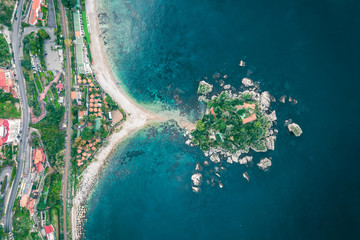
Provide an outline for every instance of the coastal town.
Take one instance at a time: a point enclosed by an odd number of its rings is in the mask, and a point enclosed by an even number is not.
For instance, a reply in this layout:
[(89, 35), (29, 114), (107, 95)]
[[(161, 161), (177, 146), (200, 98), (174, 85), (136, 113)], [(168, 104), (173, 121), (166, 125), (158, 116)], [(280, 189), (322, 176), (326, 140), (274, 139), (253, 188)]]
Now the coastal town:
[(70, 213), (75, 192), (80, 180), (80, 176), (106, 142), (107, 137), (112, 133), (120, 130), (126, 118), (125, 111), (105, 91), (98, 82), (91, 67), (90, 40), (84, 1), (25, 0), (15, 1), (1, 0), (0, 37), (0, 208), (0, 239), (72, 239)]
[[(84, 236), (83, 225), (86, 212), (86, 201), (93, 190), (109, 155), (120, 141), (150, 123), (173, 119), (165, 114), (161, 117), (150, 112), (138, 105), (120, 89), (107, 61), (98, 21), (95, 1), (75, 0), (0, 0), (0, 189), (0, 239), (80, 239)], [(186, 144), (199, 147), (214, 164), (220, 163), (220, 154), (226, 155), (228, 162), (239, 162), (244, 165), (251, 161), (250, 155), (239, 159), (239, 152), (248, 153), (250, 149), (261, 152), (274, 149), (277, 131), (274, 127), (276, 119), (275, 111), (270, 111), (271, 95), (267, 92), (258, 93), (250, 89), (242, 93), (234, 94), (229, 90), (231, 86), (225, 85), (223, 92), (208, 99), (213, 86), (201, 80), (198, 91), (199, 100), (206, 103), (206, 112), (195, 124), (182, 116), (176, 116), (179, 127), (187, 129), (188, 140)], [(200, 164), (196, 164), (196, 172), (191, 178), (193, 192), (199, 192), (202, 179)], [(286, 125), (290, 132), (297, 136), (302, 135), (302, 130), (297, 124), (290, 122)], [(267, 170), (271, 165), (270, 159), (265, 158), (257, 164), (260, 169)], [(255, 84), (249, 79), (243, 79), (243, 85), (251, 87)], [(244, 172), (244, 178), (249, 179), (248, 173)], [(218, 186), (222, 189), (222, 183), (218, 180)], [(245, 62), (241, 61), (240, 67), (245, 66)], [(210, 184), (215, 184), (213, 180), (209, 180)]]

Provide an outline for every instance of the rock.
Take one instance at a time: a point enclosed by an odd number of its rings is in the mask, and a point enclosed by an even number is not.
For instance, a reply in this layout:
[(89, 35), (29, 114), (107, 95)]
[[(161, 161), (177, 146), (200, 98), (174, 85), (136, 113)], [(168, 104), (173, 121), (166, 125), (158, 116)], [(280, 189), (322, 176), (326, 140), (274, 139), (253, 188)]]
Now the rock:
[(293, 99), (293, 103), (296, 104), (299, 102), (295, 99)]
[(277, 120), (277, 118), (275, 110), (273, 111), (269, 114), (267, 116), (269, 120), (273, 122)]
[(215, 173), (216, 176), (220, 178), (220, 174), (219, 173)]
[(223, 87), (225, 83), (224, 80), (220, 80), (220, 84), (219, 82), (220, 87)]
[(191, 141), (189, 138), (185, 143), (186, 145), (190, 145)]
[(234, 163), (238, 163), (238, 156), (234, 155), (233, 154), (231, 158)]
[(295, 123), (292, 123), (288, 125), (288, 128), (289, 132), (293, 133), (296, 137), (300, 136), (302, 133), (303, 132), (299, 125)]
[(209, 166), (209, 162), (205, 160), (203, 163), (204, 166)]
[(270, 93), (267, 91), (263, 92), (262, 92), (260, 96), (260, 108), (265, 111), (269, 109), (270, 105)]
[(285, 103), (286, 99), (286, 95), (284, 95), (279, 98), (279, 102), (284, 103)]
[(192, 182), (194, 186), (200, 186), (202, 179), (202, 174), (200, 173), (196, 173), (192, 175), (191, 178)]
[(212, 91), (213, 87), (214, 86), (204, 81), (201, 81), (199, 84), (198, 91), (196, 92), (200, 95), (205, 95)]
[(231, 88), (231, 86), (232, 85), (228, 84), (224, 86), (224, 89), (227, 90)]
[(247, 164), (247, 163), (252, 161), (253, 157), (251, 156), (246, 156), (242, 158), (239, 160), (240, 165), (241, 164)]
[(215, 163), (219, 163), (220, 161), (219, 155), (218, 154), (214, 154), (210, 156), (210, 160)]
[(243, 78), (241, 82), (242, 82), (242, 84), (246, 87), (250, 87), (254, 85), (253, 81), (251, 79), (247, 78)]
[(205, 102), (206, 104), (209, 100), (205, 97), (207, 96), (202, 95), (198, 97), (198, 101), (201, 102)]
[(261, 170), (266, 171), (271, 167), (272, 163), (270, 159), (268, 158), (263, 158), (265, 159), (261, 159), (259, 163), (257, 165)]
[(243, 176), (249, 183), (249, 174), (246, 172), (244, 172), (243, 175)]
[(288, 100), (290, 102), (294, 101), (293, 100), (289, 95)]
[(193, 192), (197, 192), (196, 193), (200, 191), (200, 188), (198, 187), (192, 186), (192, 188)]
[(212, 77), (214, 78), (212, 79), (217, 79), (222, 75), (218, 72), (214, 73)]
[(228, 157), (227, 160), (228, 163), (232, 164), (233, 163), (232, 158)]
[(276, 102), (276, 98), (272, 96), (270, 96), (271, 103), (272, 102)]
[(276, 149), (275, 148), (275, 144), (276, 136), (270, 136), (266, 138), (265, 139), (265, 144), (267, 148), (267, 149), (272, 150)]
[(223, 188), (223, 186), (222, 182), (219, 182), (219, 187), (222, 188)]
[(246, 61), (240, 60), (239, 66), (241, 67), (245, 67), (246, 63), (244, 62)]
[(225, 74), (223, 77), (225, 79), (229, 78), (227, 77), (229, 76)]
[(199, 162), (196, 164), (195, 170), (200, 171), (202, 170), (202, 168)]

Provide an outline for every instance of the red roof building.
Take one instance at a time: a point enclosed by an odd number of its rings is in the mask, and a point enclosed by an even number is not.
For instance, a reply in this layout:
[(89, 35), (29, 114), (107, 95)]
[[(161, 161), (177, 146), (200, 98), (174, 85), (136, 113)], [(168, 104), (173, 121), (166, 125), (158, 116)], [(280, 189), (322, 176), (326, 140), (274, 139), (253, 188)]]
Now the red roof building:
[(43, 163), (45, 162), (45, 155), (43, 149), (42, 149), (38, 147), (37, 149), (33, 149), (33, 159), (34, 163), (36, 166), (36, 172), (40, 173), (41, 172), (45, 169), (44, 168), (42, 164)]
[(55, 231), (54, 230), (54, 229), (52, 225), (49, 225), (44, 227), (46, 234), (48, 234)]
[(0, 88), (2, 88), (6, 93), (10, 93), (11, 91), (12, 86), (12, 82), (10, 79), (10, 81), (6, 79), (5, 72), (3, 69), (0, 69)]
[(38, 13), (40, 9), (41, 0), (33, 0), (30, 12), (29, 19), (28, 23), (32, 25), (35, 25), (37, 23), (38, 17)]
[(0, 119), (0, 146), (1, 146), (7, 142), (9, 135), (9, 124), (8, 120), (4, 119)]

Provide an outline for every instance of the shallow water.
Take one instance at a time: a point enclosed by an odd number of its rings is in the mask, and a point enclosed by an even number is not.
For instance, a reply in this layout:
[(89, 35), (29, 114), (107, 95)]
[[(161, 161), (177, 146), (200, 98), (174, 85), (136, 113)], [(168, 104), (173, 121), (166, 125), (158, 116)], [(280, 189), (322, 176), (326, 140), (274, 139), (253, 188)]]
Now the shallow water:
[[(147, 128), (123, 143), (113, 155), (96, 192), (89, 202), (88, 222), (85, 226), (87, 239), (206, 239), (332, 239), (353, 238), (359, 233), (360, 215), (359, 170), (360, 164), (357, 153), (359, 129), (356, 121), (359, 117), (359, 102), (356, 97), (359, 88), (358, 63), (360, 37), (359, 32), (360, 21), (357, 14), (360, 7), (358, 1), (224, 1), (170, 1), (166, 0), (130, 1), (110, 0), (100, 6), (107, 11), (107, 16), (102, 15), (102, 29), (112, 29), (104, 34), (113, 68), (130, 94), (139, 102), (147, 106), (155, 103), (163, 108), (178, 108), (189, 116), (199, 114), (196, 90), (199, 80), (207, 76), (218, 92), (219, 81), (211, 76), (216, 72), (229, 75), (226, 81), (239, 90), (241, 77), (248, 76), (258, 82), (263, 90), (268, 90), (277, 98), (286, 93), (299, 101), (298, 105), (274, 103), (273, 107), (277, 112), (279, 133), (275, 152), (254, 155), (256, 163), (263, 156), (273, 157), (273, 165), (269, 172), (264, 173), (255, 167), (248, 170), (250, 177), (249, 183), (241, 176), (245, 168), (239, 165), (225, 166), (227, 170), (220, 174), (225, 188), (204, 186), (199, 194), (192, 193), (190, 177), (197, 161), (202, 161), (206, 159), (198, 149), (186, 146), (179, 130), (170, 124)], [(288, 134), (283, 121), (290, 118), (301, 125), (305, 132), (298, 139)], [(238, 67), (240, 59), (246, 57), (247, 68)]]

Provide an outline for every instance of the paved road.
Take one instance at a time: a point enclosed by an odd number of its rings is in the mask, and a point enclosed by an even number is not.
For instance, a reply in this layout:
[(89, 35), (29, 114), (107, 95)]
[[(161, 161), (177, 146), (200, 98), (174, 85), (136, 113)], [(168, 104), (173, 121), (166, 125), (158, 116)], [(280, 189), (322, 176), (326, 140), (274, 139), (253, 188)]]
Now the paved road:
[(55, 0), (49, 0), (48, 3), (48, 16), (47, 23), (49, 28), (55, 28), (57, 27), (56, 20), (55, 10), (53, 1)]
[[(63, 226), (64, 240), (68, 239), (67, 238), (67, 189), (68, 169), (70, 160), (71, 146), (71, 129), (72, 125), (71, 116), (71, 103), (70, 94), (72, 81), (71, 78), (72, 74), (71, 73), (71, 55), (70, 48), (66, 46), (66, 64), (67, 68), (66, 81), (66, 103), (67, 101), (66, 107), (67, 129), (66, 128), (67, 133), (66, 144), (65, 156), (64, 157), (65, 167), (63, 179)], [(61, 10), (62, 20), (62, 26), (65, 40), (69, 38), (68, 27), (68, 23), (66, 14), (65, 9), (61, 2), (62, 1), (58, 1)]]
[(9, 233), (12, 229), (12, 210), (14, 203), (23, 169), (23, 165), (24, 161), (28, 134), (29, 116), (29, 112), (26, 94), (25, 89), (25, 81), (23, 75), (19, 58), (20, 54), (20, 31), (21, 15), (23, 7), (24, 0), (19, 0), (18, 9), (16, 13), (12, 27), (12, 33), (11, 37), (14, 56), (16, 79), (18, 83), (20, 96), (23, 108), (21, 141), (20, 143), (18, 165), (13, 187), (11, 191), (5, 215), (5, 231)]

